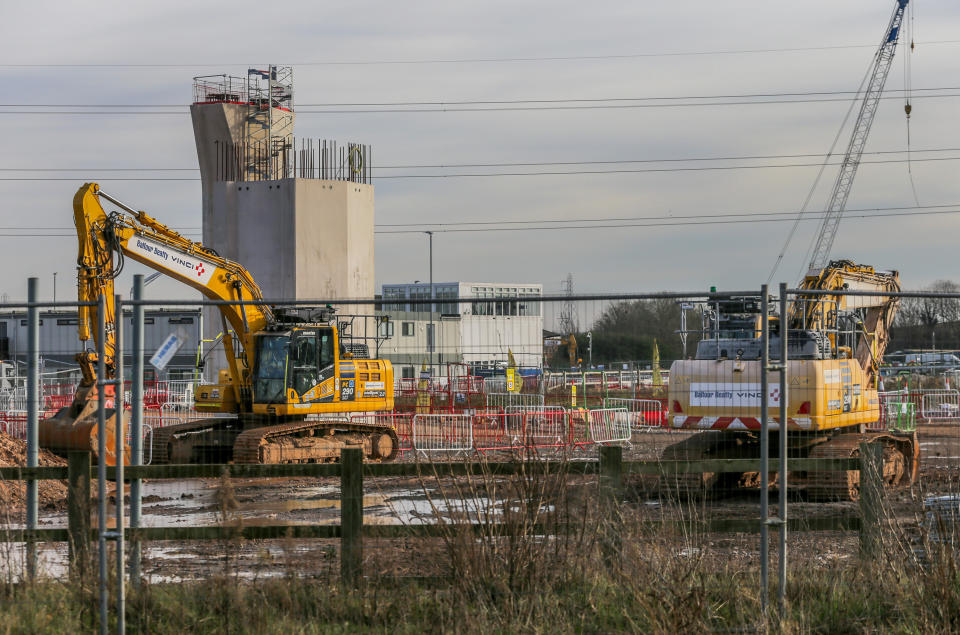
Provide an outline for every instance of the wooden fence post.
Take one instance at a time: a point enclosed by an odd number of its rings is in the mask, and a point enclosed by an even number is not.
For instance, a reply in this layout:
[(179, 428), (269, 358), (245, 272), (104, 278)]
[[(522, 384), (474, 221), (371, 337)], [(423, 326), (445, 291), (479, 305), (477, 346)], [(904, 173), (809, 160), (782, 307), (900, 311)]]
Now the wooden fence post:
[(621, 528), (622, 520), (619, 509), (619, 500), (622, 484), (622, 447), (613, 445), (599, 447), (600, 497), (601, 514), (604, 520), (603, 527), (603, 539), (601, 547), (604, 559), (609, 569), (613, 570), (619, 568), (621, 564)]
[(89, 451), (68, 452), (68, 483), (67, 502), (68, 524), (68, 558), (71, 576), (82, 581), (85, 577), (90, 557), (89, 547), (91, 534), (90, 519), (90, 487), (91, 455)]
[(861, 555), (868, 558), (876, 555), (879, 544), (882, 508), (883, 485), (881, 480), (882, 468), (882, 446), (878, 443), (871, 443), (861, 442), (860, 447), (860, 463), (859, 474), (860, 478), (859, 507), (861, 516), (860, 549)]
[(341, 449), (341, 576), (343, 584), (352, 587), (358, 587), (362, 578), (362, 536), (363, 514), (363, 457), (361, 448), (350, 448)]
[(605, 489), (605, 496), (611, 497), (615, 501), (617, 498), (622, 485), (622, 447), (613, 445), (599, 447), (600, 477), (601, 487)]

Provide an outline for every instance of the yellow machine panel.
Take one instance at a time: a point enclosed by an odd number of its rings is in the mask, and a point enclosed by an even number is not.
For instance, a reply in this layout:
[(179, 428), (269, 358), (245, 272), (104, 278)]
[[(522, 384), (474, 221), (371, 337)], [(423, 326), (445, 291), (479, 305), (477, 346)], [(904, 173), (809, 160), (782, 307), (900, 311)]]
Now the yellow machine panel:
[[(761, 413), (761, 367), (759, 361), (717, 360), (682, 360), (672, 363), (669, 390), (669, 422), (672, 427), (702, 429), (759, 430)], [(800, 360), (788, 362), (789, 385), (787, 398), (788, 430), (823, 431), (873, 423), (879, 419), (879, 402), (876, 390), (869, 385), (868, 377), (856, 359)], [(780, 391), (778, 374), (772, 371), (768, 376), (768, 404), (771, 429), (779, 428)]]

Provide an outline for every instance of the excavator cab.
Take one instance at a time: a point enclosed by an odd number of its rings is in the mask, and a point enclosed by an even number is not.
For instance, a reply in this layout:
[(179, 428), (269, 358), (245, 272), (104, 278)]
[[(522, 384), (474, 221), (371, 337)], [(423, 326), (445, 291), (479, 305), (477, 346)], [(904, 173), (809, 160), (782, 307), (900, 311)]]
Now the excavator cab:
[(258, 404), (278, 404), (333, 401), (338, 358), (338, 345), (336, 330), (330, 326), (297, 327), (286, 331), (265, 333), (257, 336), (253, 382), (253, 403)]

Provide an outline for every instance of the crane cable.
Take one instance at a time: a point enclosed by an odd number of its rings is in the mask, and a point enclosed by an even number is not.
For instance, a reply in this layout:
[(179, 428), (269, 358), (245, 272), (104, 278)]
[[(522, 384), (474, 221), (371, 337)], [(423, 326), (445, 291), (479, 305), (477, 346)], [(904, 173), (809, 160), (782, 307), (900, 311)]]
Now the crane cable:
[[(871, 61), (856, 91), (850, 101), (849, 107), (837, 132), (828, 152), (825, 156), (814, 181), (801, 207), (766, 281), (769, 286), (776, 273), (795, 234), (822, 177), (823, 173), (834, 153), (843, 131), (847, 124), (856, 104), (860, 102), (860, 96), (870, 76), (874, 63)], [(812, 241), (804, 256), (803, 263), (808, 262), (808, 257), (814, 246)]]
[(908, 19), (907, 23), (910, 46), (909, 51), (903, 56), (904, 60), (904, 99), (905, 97), (904, 109), (906, 116), (907, 167), (910, 184), (915, 204), (920, 205), (916, 187), (912, 172), (911, 147), (910, 121), (912, 110), (911, 98), (912, 96), (912, 55), (915, 49), (914, 30), (914, 3), (908, 6)]

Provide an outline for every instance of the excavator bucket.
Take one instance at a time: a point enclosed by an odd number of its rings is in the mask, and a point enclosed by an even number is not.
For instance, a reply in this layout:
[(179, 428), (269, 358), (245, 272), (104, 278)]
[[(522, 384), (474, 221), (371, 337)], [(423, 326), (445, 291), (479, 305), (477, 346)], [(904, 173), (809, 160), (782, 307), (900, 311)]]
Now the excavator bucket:
[[(98, 461), (98, 402), (95, 388), (91, 386), (80, 386), (72, 405), (62, 409), (54, 416), (40, 421), (38, 429), (39, 446), (62, 456), (71, 451), (92, 451), (94, 461)], [(106, 465), (113, 466), (117, 465), (116, 446), (117, 418), (114, 408), (107, 408), (106, 413), (106, 452), (104, 458)], [(130, 463), (130, 450), (128, 445), (124, 442), (123, 459), (125, 465)], [(124, 424), (129, 423), (129, 413), (123, 413)]]

